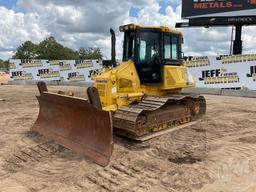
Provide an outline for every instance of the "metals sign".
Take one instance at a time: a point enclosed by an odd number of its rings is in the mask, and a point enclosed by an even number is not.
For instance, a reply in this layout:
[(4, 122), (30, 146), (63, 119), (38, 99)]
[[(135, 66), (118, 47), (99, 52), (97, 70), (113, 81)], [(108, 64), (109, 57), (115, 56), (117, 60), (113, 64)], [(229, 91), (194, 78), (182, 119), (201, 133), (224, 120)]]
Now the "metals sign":
[(191, 18), (204, 17), (229, 17), (250, 16), (256, 16), (256, 0), (182, 0), (182, 18), (187, 18), (187, 19)]

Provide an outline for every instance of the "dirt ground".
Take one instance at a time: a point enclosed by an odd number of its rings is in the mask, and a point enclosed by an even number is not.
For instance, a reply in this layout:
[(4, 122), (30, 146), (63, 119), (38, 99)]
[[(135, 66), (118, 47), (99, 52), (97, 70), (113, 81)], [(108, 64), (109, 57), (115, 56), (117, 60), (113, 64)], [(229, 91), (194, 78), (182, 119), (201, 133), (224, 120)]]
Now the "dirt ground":
[[(143, 143), (131, 143), (121, 138), (115, 137), (114, 151), (110, 165), (104, 168), (97, 165), (84, 158), (29, 130), (38, 115), (38, 104), (35, 97), (37, 90), (35, 86), (0, 86), (0, 192), (44, 192), (103, 191), (126, 191), (135, 192), (146, 191), (171, 192), (182, 191), (187, 192), (191, 191), (214, 192), (256, 192), (256, 99), (218, 96), (206, 96), (208, 106), (206, 115), (195, 124)], [(81, 96), (86, 92), (82, 87), (50, 87), (49, 90), (75, 90), (76, 94)]]
[(0, 85), (7, 85), (9, 80), (10, 80), (10, 75), (2, 72), (0, 70)]

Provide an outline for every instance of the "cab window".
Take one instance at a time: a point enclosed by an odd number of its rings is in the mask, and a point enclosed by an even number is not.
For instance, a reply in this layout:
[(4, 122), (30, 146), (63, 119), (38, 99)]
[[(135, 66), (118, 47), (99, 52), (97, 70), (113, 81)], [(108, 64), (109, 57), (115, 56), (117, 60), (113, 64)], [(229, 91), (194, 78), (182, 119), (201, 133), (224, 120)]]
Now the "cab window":
[(130, 59), (133, 59), (134, 58), (134, 54), (135, 38), (135, 32), (126, 32), (125, 35), (124, 47), (124, 51), (123, 60), (126, 61)]
[(152, 62), (157, 58), (159, 58), (160, 54), (160, 37), (159, 33), (149, 32), (141, 32), (140, 34), (139, 53), (139, 62), (142, 63), (148, 63)]
[(164, 35), (164, 59), (167, 60), (177, 60), (179, 59), (178, 55), (180, 54), (178, 52), (179, 48), (179, 42), (178, 37), (170, 35)]

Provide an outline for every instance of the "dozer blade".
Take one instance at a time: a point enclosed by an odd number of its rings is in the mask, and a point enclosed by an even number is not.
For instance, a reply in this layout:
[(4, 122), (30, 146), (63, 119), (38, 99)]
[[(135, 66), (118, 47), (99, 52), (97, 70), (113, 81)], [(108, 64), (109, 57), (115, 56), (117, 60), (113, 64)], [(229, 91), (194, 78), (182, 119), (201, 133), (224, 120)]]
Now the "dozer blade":
[(113, 138), (112, 121), (110, 113), (99, 109), (90, 104), (86, 99), (52, 93), (48, 92), (45, 82), (39, 82), (38, 85), (40, 96), (37, 96), (40, 108), (38, 118), (31, 129), (45, 136), (70, 149), (87, 157), (98, 164), (102, 166), (108, 165), (113, 149)]

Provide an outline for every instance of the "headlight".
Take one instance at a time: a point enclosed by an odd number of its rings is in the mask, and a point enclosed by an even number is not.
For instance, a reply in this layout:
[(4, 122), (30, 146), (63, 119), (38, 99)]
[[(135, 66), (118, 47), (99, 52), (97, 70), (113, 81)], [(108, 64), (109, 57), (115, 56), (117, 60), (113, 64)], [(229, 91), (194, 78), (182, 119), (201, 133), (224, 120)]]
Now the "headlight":
[(192, 75), (188, 70), (186, 67), (184, 71), (185, 75), (185, 76), (187, 79), (188, 84), (190, 85), (195, 83)]

